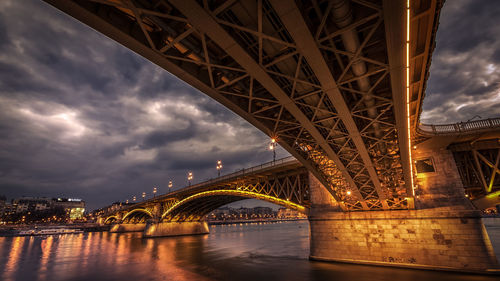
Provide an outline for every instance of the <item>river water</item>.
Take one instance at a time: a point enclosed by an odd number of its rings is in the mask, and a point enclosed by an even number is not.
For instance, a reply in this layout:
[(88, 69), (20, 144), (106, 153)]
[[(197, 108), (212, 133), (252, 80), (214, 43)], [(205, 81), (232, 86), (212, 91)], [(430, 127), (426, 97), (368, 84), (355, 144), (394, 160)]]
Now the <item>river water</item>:
[(132, 281), (153, 280), (222, 280), (249, 281), (340, 280), (344, 281), (359, 280), (381, 281), (430, 280), (497, 280), (498, 276), (487, 276), (381, 267), (309, 261), (309, 227), (307, 221), (210, 226), (211, 233), (207, 235), (146, 239), (142, 239), (140, 233), (132, 233), (118, 234), (101, 232), (41, 237), (0, 237), (0, 281), (26, 280), (35, 281), (83, 280), (98, 281), (109, 280)]

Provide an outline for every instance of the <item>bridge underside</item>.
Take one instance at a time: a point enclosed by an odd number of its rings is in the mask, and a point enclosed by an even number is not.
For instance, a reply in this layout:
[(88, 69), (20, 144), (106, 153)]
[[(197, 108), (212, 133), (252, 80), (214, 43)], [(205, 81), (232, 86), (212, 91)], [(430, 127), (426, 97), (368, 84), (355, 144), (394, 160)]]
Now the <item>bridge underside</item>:
[(276, 204), (305, 213), (310, 206), (309, 185), (309, 175), (306, 169), (297, 161), (289, 157), (244, 170), (187, 188), (140, 203), (128, 208), (120, 210), (113, 214), (108, 214), (104, 222), (115, 221), (122, 223), (143, 223), (148, 221), (163, 222), (191, 222), (202, 221), (208, 213), (224, 205), (244, 199), (255, 199), (262, 200)]
[[(373, 210), (411, 208), (412, 186), (408, 126), (415, 127), (423, 93), (441, 1), (411, 1), (411, 12), (407, 23), (405, 1), (359, 1), (227, 0), (196, 1), (192, 0), (45, 0), (51, 4), (140, 54), (221, 103), (270, 136), (302, 163), (325, 187), (344, 210)], [(409, 41), (406, 35), (407, 25), (411, 23)], [(410, 81), (406, 84), (405, 71), (409, 72)], [(409, 52), (404, 51), (408, 40)]]
[(308, 205), (304, 206), (293, 202), (296, 200), (285, 199), (253, 191), (247, 191), (245, 187), (241, 187), (236, 190), (214, 190), (201, 192), (186, 198), (169, 208), (162, 216), (162, 220), (167, 221), (201, 221), (210, 212), (218, 208), (227, 204), (246, 199), (257, 199), (262, 200), (300, 211), (306, 213)]

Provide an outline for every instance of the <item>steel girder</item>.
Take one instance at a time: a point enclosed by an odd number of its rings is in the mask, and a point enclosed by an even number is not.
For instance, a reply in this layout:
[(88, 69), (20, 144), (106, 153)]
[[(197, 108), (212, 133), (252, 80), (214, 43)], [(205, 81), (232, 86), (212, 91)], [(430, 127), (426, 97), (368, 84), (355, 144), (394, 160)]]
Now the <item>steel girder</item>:
[(491, 140), (483, 140), (471, 143), (462, 143), (454, 144), (449, 147), (453, 154), (466, 194), (471, 200), (475, 200), (496, 192), (500, 191), (500, 139), (493, 139)]
[[(271, 3), (266, 0), (215, 1), (153, 0), (45, 0), (58, 8), (132, 49), (223, 104), (269, 135), (278, 138), (279, 143), (310, 170), (330, 192), (344, 210), (361, 210), (391, 208), (408, 208), (406, 198), (411, 195), (406, 188), (398, 136), (397, 117), (391, 90), (392, 72), (389, 66), (384, 25), (384, 8), (379, 1), (351, 1), (354, 21), (341, 29), (331, 23), (332, 1), (297, 1), (293, 6), (300, 26), (297, 32), (293, 27), (295, 23), (285, 15), (278, 1)], [(345, 32), (354, 30), (361, 45), (353, 52), (347, 51), (340, 39)], [(352, 69), (359, 60), (368, 66), (364, 74), (356, 75)], [(356, 83), (363, 79), (370, 81), (370, 88), (362, 91)], [(415, 14), (416, 20), (423, 20), (426, 15), (433, 18), (435, 11), (429, 10), (428, 14)], [(430, 35), (424, 35), (424, 51), (428, 49)], [(429, 1), (413, 1), (422, 7)], [(428, 60), (428, 54), (417, 56)]]
[(224, 184), (212, 186), (208, 188), (199, 189), (195, 191), (187, 192), (177, 196), (177, 202), (169, 208), (165, 209), (161, 217), (162, 221), (196, 221), (203, 220), (206, 214), (224, 205), (244, 199), (258, 199), (281, 205), (304, 212), (310, 207), (309, 194), (309, 185), (307, 172), (304, 170), (300, 170), (289, 173), (279, 175), (253, 178), (241, 179)]
[[(108, 219), (122, 217), (121, 222), (136, 223), (143, 222), (151, 218), (158, 221), (202, 221), (207, 213), (229, 203), (245, 199), (260, 199), (304, 212), (310, 207), (308, 171), (304, 168), (293, 162), (288, 168), (253, 174), (242, 177), (238, 177), (191, 189), (186, 189), (133, 205), (126, 209), (119, 210), (114, 214), (107, 214)], [(121, 216), (117, 216), (118, 212)]]

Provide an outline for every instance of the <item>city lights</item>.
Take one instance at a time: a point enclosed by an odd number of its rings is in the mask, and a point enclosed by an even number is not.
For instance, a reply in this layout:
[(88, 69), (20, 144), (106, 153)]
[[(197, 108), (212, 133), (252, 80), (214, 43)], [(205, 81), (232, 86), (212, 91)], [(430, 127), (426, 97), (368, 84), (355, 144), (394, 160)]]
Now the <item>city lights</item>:
[(277, 142), (276, 138), (272, 137), (274, 138), (271, 138), (271, 141), (269, 145), (269, 149), (273, 151), (273, 164), (276, 160), (276, 150)]
[(191, 180), (193, 179), (193, 172), (188, 172), (187, 178), (188, 182), (188, 186), (192, 185), (191, 184)]
[(407, 30), (406, 31), (406, 103), (407, 123), (408, 145), (408, 150), (410, 167), (410, 184), (412, 191), (412, 195), (415, 196), (415, 192), (413, 175), (412, 154), (412, 149), (411, 151), (412, 145), (411, 141), (410, 112), (410, 0), (407, 0), (406, 9)]
[(217, 165), (216, 167), (218, 171), (218, 177), (220, 177), (220, 173), (223, 166), (222, 167), (222, 163), (221, 160), (219, 160), (217, 161)]

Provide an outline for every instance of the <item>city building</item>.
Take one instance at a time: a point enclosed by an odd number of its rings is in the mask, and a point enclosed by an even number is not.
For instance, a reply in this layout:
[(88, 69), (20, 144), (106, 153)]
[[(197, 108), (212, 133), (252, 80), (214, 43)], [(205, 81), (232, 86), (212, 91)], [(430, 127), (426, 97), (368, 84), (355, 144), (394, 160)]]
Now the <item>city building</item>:
[(44, 212), (57, 211), (66, 215), (66, 217), (72, 220), (83, 218), (85, 207), (85, 203), (82, 199), (66, 198), (31, 197), (14, 198), (10, 203), (5, 200), (0, 200), (0, 217), (6, 217), (18, 214), (31, 214), (36, 215)]
[(246, 208), (242, 207), (237, 209), (229, 207), (221, 207), (211, 212), (207, 217), (208, 220), (213, 221), (239, 220), (254, 219), (272, 219), (276, 218), (276, 212), (272, 208), (266, 207), (262, 207)]
[(53, 203), (51, 198), (41, 197), (20, 197), (22, 198), (13, 199), (12, 204), (16, 206), (16, 213), (31, 212), (46, 210), (51, 208)]
[(295, 210), (284, 208), (280, 208), (278, 211), (277, 217), (281, 219), (306, 219), (307, 217), (306, 215), (302, 213)]

